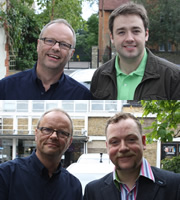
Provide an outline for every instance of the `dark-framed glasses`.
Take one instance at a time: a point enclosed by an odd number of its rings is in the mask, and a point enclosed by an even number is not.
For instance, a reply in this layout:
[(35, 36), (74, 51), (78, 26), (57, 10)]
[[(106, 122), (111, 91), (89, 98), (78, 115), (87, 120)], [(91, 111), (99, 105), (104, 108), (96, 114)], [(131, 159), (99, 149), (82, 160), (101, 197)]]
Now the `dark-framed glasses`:
[(62, 138), (66, 137), (67, 138), (72, 135), (73, 134), (71, 134), (67, 132), (62, 130), (58, 130), (46, 127), (37, 127), (37, 129), (39, 129), (43, 135), (45, 135), (49, 136), (53, 134), (55, 131), (58, 138)]
[(66, 50), (73, 49), (72, 45), (64, 42), (57, 41), (54, 39), (48, 38), (44, 37), (46, 38), (40, 38), (40, 40), (43, 40), (45, 44), (49, 46), (53, 46), (57, 43), (58, 43), (60, 48)]

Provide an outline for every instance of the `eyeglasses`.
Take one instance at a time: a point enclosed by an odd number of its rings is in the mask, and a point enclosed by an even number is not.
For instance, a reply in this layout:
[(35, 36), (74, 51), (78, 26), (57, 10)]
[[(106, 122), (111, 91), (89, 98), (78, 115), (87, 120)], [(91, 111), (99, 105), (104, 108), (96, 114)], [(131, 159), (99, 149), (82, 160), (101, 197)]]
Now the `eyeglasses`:
[(70, 133), (60, 130), (56, 130), (51, 128), (43, 127), (37, 127), (37, 129), (38, 129), (43, 133), (41, 134), (49, 136), (52, 135), (55, 131), (58, 138), (62, 138), (66, 137), (67, 138), (73, 134), (70, 134)]
[(57, 43), (58, 43), (60, 48), (66, 50), (72, 49), (73, 48), (72, 45), (64, 42), (60, 42), (55, 40), (55, 39), (48, 38), (44, 37), (46, 38), (40, 38), (40, 40), (43, 40), (46, 45), (53, 46)]

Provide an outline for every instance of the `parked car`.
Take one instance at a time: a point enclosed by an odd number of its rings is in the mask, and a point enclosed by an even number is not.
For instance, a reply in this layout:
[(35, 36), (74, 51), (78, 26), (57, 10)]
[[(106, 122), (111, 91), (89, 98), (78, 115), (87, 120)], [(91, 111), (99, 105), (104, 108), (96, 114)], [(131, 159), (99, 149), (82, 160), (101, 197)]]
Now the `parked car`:
[(89, 69), (80, 69), (75, 71), (69, 75), (71, 77), (77, 81), (81, 83), (87, 87), (89, 90), (90, 88), (91, 80), (94, 73), (96, 69), (95, 68), (91, 69), (93, 68)]
[(110, 158), (109, 160), (109, 155), (105, 153), (89, 153), (87, 154), (82, 154), (77, 161), (77, 163), (92, 164), (99, 163), (103, 163), (110, 164), (111, 162)]
[(67, 169), (68, 171), (79, 179), (82, 185), (82, 189), (84, 193), (84, 191), (86, 184), (92, 181), (100, 178), (113, 171), (114, 169), (114, 165), (108, 160), (110, 159), (105, 158), (104, 153), (103, 155), (105, 159), (104, 160), (103, 158), (101, 163), (100, 154), (84, 154), (79, 158), (78, 162), (71, 164)]

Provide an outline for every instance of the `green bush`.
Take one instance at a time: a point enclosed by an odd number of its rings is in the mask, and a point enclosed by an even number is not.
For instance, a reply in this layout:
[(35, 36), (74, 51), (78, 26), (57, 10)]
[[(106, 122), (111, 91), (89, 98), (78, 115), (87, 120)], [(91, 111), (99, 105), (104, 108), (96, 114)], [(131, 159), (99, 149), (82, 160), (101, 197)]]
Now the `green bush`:
[(170, 158), (166, 158), (161, 161), (162, 167), (164, 169), (170, 171), (172, 171), (176, 173), (180, 173), (180, 156), (175, 156), (177, 157)]

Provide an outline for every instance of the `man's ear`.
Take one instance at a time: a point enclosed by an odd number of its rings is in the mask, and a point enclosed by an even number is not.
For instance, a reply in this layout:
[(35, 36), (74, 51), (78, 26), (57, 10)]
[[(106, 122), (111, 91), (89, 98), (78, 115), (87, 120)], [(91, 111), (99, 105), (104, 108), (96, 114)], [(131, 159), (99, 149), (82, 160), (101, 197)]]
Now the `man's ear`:
[(73, 56), (75, 51), (75, 49), (72, 49), (71, 52), (70, 56), (71, 54), (70, 60)]
[(35, 130), (35, 141), (37, 141), (37, 133), (38, 135), (37, 131), (37, 127)]
[(146, 148), (146, 136), (144, 134), (142, 137), (143, 149), (144, 151)]
[(107, 153), (109, 153), (109, 147), (108, 149), (107, 139), (106, 141), (106, 145)]
[(112, 44), (114, 44), (113, 34), (111, 32), (110, 34), (110, 39)]
[(147, 43), (149, 36), (149, 29), (147, 29), (145, 33), (145, 40)]

